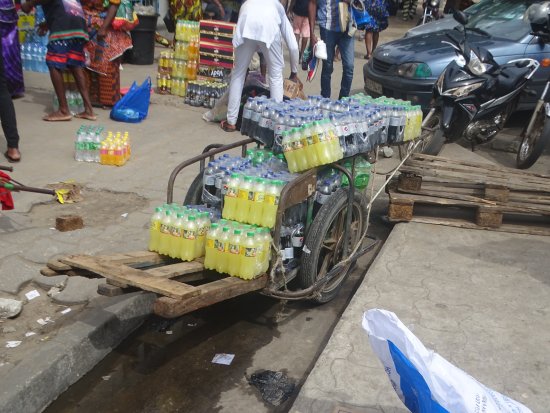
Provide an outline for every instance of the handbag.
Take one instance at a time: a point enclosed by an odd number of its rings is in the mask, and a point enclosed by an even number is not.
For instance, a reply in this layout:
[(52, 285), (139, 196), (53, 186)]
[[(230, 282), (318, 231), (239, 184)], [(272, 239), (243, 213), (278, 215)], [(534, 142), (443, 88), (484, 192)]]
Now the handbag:
[(367, 11), (363, 0), (353, 0), (350, 4), (352, 17), (356, 24), (356, 27), (363, 28), (367, 25), (373, 25), (373, 18)]
[(348, 30), (348, 25), (350, 20), (349, 5), (345, 2), (339, 2), (338, 4), (339, 20), (341, 31), (342, 32), (344, 32)]

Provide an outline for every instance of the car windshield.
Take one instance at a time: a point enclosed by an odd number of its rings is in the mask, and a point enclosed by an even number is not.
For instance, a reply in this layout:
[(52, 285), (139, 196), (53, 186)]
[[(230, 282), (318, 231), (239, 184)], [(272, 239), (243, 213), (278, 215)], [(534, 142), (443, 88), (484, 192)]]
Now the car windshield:
[(520, 40), (530, 32), (530, 25), (523, 21), (524, 14), (527, 9), (534, 1), (525, 0), (521, 1), (515, 0), (491, 0), (487, 1), (483, 1), (483, 7), (478, 8), (474, 14), (470, 16), (469, 21), (466, 26), (466, 28), (483, 31), (492, 36), (514, 41)]

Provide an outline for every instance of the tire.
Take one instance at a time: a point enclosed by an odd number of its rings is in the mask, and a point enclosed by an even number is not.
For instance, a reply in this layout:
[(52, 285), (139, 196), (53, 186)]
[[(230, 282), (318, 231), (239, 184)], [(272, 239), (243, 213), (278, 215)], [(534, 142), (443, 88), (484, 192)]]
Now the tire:
[[(340, 189), (329, 198), (316, 215), (307, 235), (304, 244), (311, 252), (303, 255), (300, 272), (298, 278), (302, 288), (308, 288), (327, 273), (338, 262), (342, 260), (343, 245), (342, 241), (345, 222), (348, 194), (346, 190)], [(348, 251), (352, 250), (361, 236), (366, 226), (367, 208), (366, 198), (356, 191), (354, 195), (350, 244)], [(320, 304), (331, 301), (338, 293), (343, 283), (351, 271), (354, 263), (349, 263), (344, 269), (327, 284), (324, 287), (313, 301)], [(329, 234), (336, 235), (337, 240), (333, 244), (335, 253), (329, 248), (325, 246)]]
[(445, 137), (440, 127), (440, 112), (436, 111), (431, 117), (429, 122), (426, 126), (435, 130), (423, 132), (421, 136), (422, 141), (418, 148), (420, 149), (417, 151), (423, 154), (437, 156), (441, 151), (445, 142)]
[(197, 205), (202, 204), (203, 177), (203, 173), (199, 171), (199, 174), (195, 177), (190, 185), (184, 200), (184, 205)]
[(518, 150), (516, 161), (516, 165), (518, 169), (526, 169), (531, 167), (539, 158), (550, 140), (550, 122), (546, 122), (546, 116), (544, 104), (534, 116), (535, 116), (534, 126), (530, 135), (524, 136)]

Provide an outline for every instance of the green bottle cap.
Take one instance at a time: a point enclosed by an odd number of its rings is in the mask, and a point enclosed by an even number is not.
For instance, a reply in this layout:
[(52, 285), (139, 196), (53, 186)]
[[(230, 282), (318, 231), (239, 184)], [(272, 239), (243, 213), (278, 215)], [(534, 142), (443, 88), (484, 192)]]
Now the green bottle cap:
[(232, 173), (231, 176), (231, 178), (238, 178), (239, 176), (239, 174), (237, 173)]
[(193, 215), (189, 215), (188, 218), (189, 221), (195, 221), (196, 217)]
[(221, 231), (225, 232), (229, 232), (230, 228), (228, 227), (223, 227), (223, 230)]
[(170, 210), (166, 210), (165, 213), (166, 216), (170, 216), (171, 215), (171, 211)]
[(240, 229), (236, 229), (235, 231), (234, 229), (234, 235), (241, 235), (241, 231)]
[(219, 224), (217, 223), (212, 223), (211, 225), (211, 229), (217, 229), (219, 226)]
[(179, 220), (180, 219), (182, 218), (184, 214), (178, 213), (177, 212), (176, 216)]
[(249, 176), (245, 176), (244, 181), (247, 182), (252, 182), (253, 178), (254, 177)]
[(284, 154), (280, 153), (281, 154), (277, 154), (276, 157), (279, 159), (284, 160), (285, 158), (284, 159)]
[(155, 210), (155, 212), (159, 213), (157, 212), (162, 212), (162, 208), (160, 207), (156, 207)]
[(253, 232), (247, 232), (247, 237), (254, 237), (255, 233)]

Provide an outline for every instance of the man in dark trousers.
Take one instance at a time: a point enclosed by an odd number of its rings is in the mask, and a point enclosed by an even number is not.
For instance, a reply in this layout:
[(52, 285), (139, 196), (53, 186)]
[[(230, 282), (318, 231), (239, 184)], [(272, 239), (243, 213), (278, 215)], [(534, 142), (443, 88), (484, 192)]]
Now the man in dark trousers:
[(9, 162), (19, 162), (21, 158), (21, 155), (18, 148), (19, 140), (19, 136), (17, 128), (15, 109), (8, 88), (4, 70), (4, 63), (2, 55), (2, 46), (0, 41), (0, 118), (2, 127), (7, 143), (7, 151), (3, 154)]
[(347, 27), (341, 27), (340, 23), (339, 6), (340, 0), (309, 0), (309, 11), (310, 36), (312, 48), (317, 42), (317, 38), (314, 33), (316, 23), (319, 24), (321, 39), (325, 42), (327, 50), (327, 59), (323, 61), (321, 76), (321, 95), (326, 98), (331, 98), (331, 78), (336, 47), (340, 50), (343, 67), (343, 71), (339, 95), (338, 99), (349, 96), (353, 77), (354, 65), (354, 37), (347, 34)]

